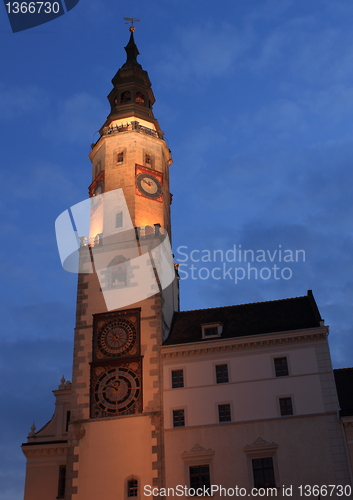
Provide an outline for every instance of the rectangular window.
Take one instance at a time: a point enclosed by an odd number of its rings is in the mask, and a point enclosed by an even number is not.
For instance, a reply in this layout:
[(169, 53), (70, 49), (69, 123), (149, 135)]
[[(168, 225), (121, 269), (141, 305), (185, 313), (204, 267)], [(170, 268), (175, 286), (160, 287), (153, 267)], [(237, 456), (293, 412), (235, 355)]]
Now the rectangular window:
[(137, 497), (138, 495), (138, 482), (136, 479), (132, 479), (128, 481), (128, 487), (127, 496), (130, 497)]
[(116, 214), (115, 221), (115, 228), (119, 228), (123, 227), (123, 212), (120, 212)]
[(279, 358), (275, 358), (274, 361), (275, 367), (275, 371), (276, 377), (287, 376), (289, 375), (287, 359), (286, 357), (283, 357)]
[(222, 332), (222, 324), (220, 323), (212, 322), (214, 323), (206, 324), (201, 324), (202, 332), (202, 338), (205, 339), (211, 338), (220, 337)]
[(257, 488), (276, 487), (275, 480), (273, 462), (272, 456), (267, 458), (253, 459), (252, 462), (254, 483), (254, 487)]
[(210, 476), (209, 465), (201, 465), (197, 466), (189, 466), (190, 480), (190, 488), (196, 489), (205, 487), (206, 488), (210, 488)]
[(70, 420), (71, 412), (72, 411), (67, 411), (66, 414), (66, 421), (65, 432), (68, 432), (68, 428)]
[(184, 427), (185, 425), (185, 417), (184, 410), (182, 409), (180, 410), (173, 410), (173, 427)]
[(218, 336), (218, 326), (213, 326), (211, 327), (204, 327), (203, 329), (204, 337), (217, 336)]
[(177, 388), (184, 387), (184, 381), (183, 374), (183, 370), (172, 370), (172, 388)]
[(227, 422), (231, 421), (231, 413), (230, 404), (223, 404), (218, 406), (219, 422)]
[(216, 365), (216, 380), (217, 384), (226, 383), (229, 381), (228, 372), (228, 368), (227, 364), (223, 364), (221, 365)]
[(149, 154), (145, 154), (145, 163), (151, 166), (152, 164), (152, 156)]
[(59, 467), (59, 471), (58, 490), (58, 494), (57, 499), (64, 499), (65, 495), (66, 472), (66, 466), (64, 465), (60, 465)]
[(281, 416), (284, 416), (293, 415), (293, 410), (292, 401), (291, 397), (287, 397), (285, 398), (280, 398), (279, 400)]
[(122, 163), (124, 160), (124, 154), (123, 152), (119, 152), (117, 153), (116, 162), (118, 163)]

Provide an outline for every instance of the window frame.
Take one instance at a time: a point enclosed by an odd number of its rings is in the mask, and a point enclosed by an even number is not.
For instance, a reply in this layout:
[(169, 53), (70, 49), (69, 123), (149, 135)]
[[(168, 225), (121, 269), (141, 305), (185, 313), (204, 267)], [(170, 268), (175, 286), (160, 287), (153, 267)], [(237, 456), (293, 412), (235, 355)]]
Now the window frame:
[[(253, 457), (251, 460), (252, 469), (253, 479), (254, 488), (258, 489), (261, 488), (266, 488), (266, 487), (270, 488), (276, 487), (276, 478), (274, 464), (274, 460), (272, 456), (268, 456), (264, 457)], [(263, 461), (271, 459), (272, 463), (272, 467), (273, 481), (268, 483), (264, 482), (257, 485), (255, 479), (254, 462), (255, 460), (259, 460)], [(262, 466), (260, 470), (264, 471), (264, 466)]]
[[(173, 368), (175, 369), (171, 369), (171, 388), (173, 389), (184, 388), (185, 386), (185, 382), (184, 369), (182, 368)], [(182, 374), (182, 385), (173, 385), (173, 373), (175, 373), (176, 372), (181, 372)]]
[[(123, 228), (123, 220), (124, 212), (122, 211), (118, 211), (120, 212), (115, 212), (115, 216), (114, 227), (115, 225), (114, 229), (119, 229)], [(119, 216), (119, 220), (120, 224), (119, 226), (117, 225), (118, 219)]]
[[(230, 374), (229, 363), (227, 362), (218, 362), (214, 364), (215, 383), (218, 385), (219, 384), (226, 384), (230, 382)], [(217, 370), (218, 367), (223, 367), (221, 366), (226, 366), (227, 370), (227, 381), (218, 381)]]
[(213, 459), (215, 451), (211, 449), (206, 449), (199, 445), (200, 444), (196, 444), (190, 451), (186, 451), (182, 454), (182, 458), (184, 463), (184, 484), (190, 488), (190, 467), (194, 466), (194, 467), (198, 466), (209, 465), (209, 470), (210, 483), (212, 486), (213, 468)]
[[(113, 168), (119, 168), (126, 163), (126, 149), (125, 147), (121, 147), (113, 150)], [(118, 155), (122, 153), (123, 157), (122, 161), (118, 161)]]
[[(202, 339), (206, 340), (211, 339), (218, 338), (221, 336), (223, 327), (222, 323), (218, 322), (213, 322), (211, 323), (201, 324), (202, 334)], [(208, 329), (214, 328), (217, 327), (217, 332), (216, 334), (206, 335), (205, 331)]]
[[(126, 476), (124, 483), (124, 499), (131, 499), (129, 498), (140, 499), (141, 497), (141, 492), (140, 494), (141, 486), (141, 481), (139, 477), (135, 475), (131, 475), (127, 477)], [(132, 481), (136, 481), (137, 483), (137, 495), (135, 496), (129, 496), (129, 482), (131, 482)]]
[[(285, 377), (290, 376), (289, 361), (289, 359), (287, 355), (282, 355), (278, 356), (273, 356), (273, 364), (274, 376), (277, 378)], [(287, 373), (285, 374), (278, 373), (276, 367), (276, 360), (280, 360), (285, 358), (286, 362)]]
[(274, 475), (275, 482), (273, 487), (279, 488), (278, 484), (281, 484), (279, 473), (278, 465), (278, 461), (277, 454), (278, 444), (274, 442), (268, 442), (260, 437), (258, 437), (255, 442), (251, 444), (244, 447), (243, 450), (246, 456), (247, 463), (248, 467), (248, 471), (249, 483), (250, 488), (255, 488), (254, 483), (253, 464), (252, 459), (259, 459), (272, 458)]
[[(232, 422), (232, 406), (231, 402), (224, 402), (222, 403), (218, 403), (217, 406), (218, 419), (218, 423), (227, 423)], [(229, 420), (221, 420), (220, 409), (222, 407), (228, 407), (229, 409)]]
[(71, 416), (71, 410), (66, 410), (65, 415), (65, 431), (63, 432), (67, 433), (69, 429), (69, 427)]
[[(106, 273), (107, 279), (107, 290), (113, 290), (120, 289), (124, 288), (128, 286), (128, 265), (129, 261), (124, 260), (124, 256), (120, 255), (116, 255), (108, 264)], [(122, 269), (118, 270), (118, 266), (122, 266)], [(117, 281), (116, 285), (113, 284)], [(119, 279), (123, 277), (123, 280)]]
[[(171, 421), (173, 430), (174, 429), (185, 428), (186, 426), (186, 415), (185, 408), (181, 408), (180, 407), (172, 409), (172, 419)], [(183, 425), (175, 425), (175, 421), (174, 417), (176, 412), (183, 412)]]
[[(138, 496), (138, 480), (134, 478), (130, 478), (127, 482), (127, 497), (130, 498), (134, 498)], [(131, 493), (137, 493), (135, 494), (129, 494)], [(133, 485), (129, 483), (134, 483)]]
[(67, 469), (66, 464), (61, 464), (60, 466), (59, 464), (58, 480), (57, 499), (64, 499), (65, 497), (66, 483), (66, 475)]
[[(192, 488), (196, 490), (200, 488), (202, 489), (205, 485), (206, 489), (211, 487), (211, 477), (210, 464), (208, 463), (204, 463), (202, 464), (189, 464), (188, 468), (189, 470), (189, 488)], [(197, 476), (201, 480), (201, 484), (196, 485), (192, 485), (191, 482), (191, 468), (198, 468), (196, 467), (200, 468), (204, 467), (208, 467), (208, 474), (207, 472), (208, 480), (208, 485), (206, 485), (202, 484), (202, 473), (200, 470), (200, 472)]]
[[(288, 417), (293, 416), (295, 415), (294, 406), (293, 395), (280, 395), (282, 396), (278, 396), (278, 403), (279, 413), (280, 417)], [(281, 400), (290, 400), (292, 413), (282, 413), (281, 404)]]

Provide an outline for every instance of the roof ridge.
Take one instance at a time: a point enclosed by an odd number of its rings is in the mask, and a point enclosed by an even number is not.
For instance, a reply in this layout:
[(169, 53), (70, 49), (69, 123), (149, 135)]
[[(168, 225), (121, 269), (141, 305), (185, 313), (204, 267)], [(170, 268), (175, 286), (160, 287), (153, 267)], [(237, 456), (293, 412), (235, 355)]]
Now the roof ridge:
[(231, 307), (238, 307), (256, 304), (269, 303), (276, 302), (280, 302), (299, 299), (300, 298), (304, 298), (309, 296), (307, 295), (303, 295), (305, 296), (291, 297), (283, 299), (279, 299), (264, 301), (252, 302), (248, 303), (236, 304), (225, 306), (214, 307), (208, 308), (196, 309), (180, 311), (175, 311), (178, 313), (202, 311), (206, 310), (210, 310), (223, 309)]

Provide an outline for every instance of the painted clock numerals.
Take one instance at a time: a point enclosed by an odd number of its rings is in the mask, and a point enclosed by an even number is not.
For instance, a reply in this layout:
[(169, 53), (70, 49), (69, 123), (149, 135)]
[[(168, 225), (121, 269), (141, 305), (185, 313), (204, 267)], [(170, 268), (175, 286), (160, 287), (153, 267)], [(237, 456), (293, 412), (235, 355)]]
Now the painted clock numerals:
[(140, 383), (138, 375), (131, 369), (123, 367), (109, 369), (101, 375), (100, 375), (95, 385), (94, 391), (94, 395), (96, 406), (108, 414), (113, 415), (126, 412), (131, 409), (140, 396)]
[(136, 185), (141, 194), (149, 198), (154, 199), (159, 198), (162, 194), (162, 187), (158, 179), (152, 175), (147, 173), (140, 173), (136, 178)]
[(130, 321), (123, 319), (114, 319), (107, 324), (98, 332), (97, 339), (98, 350), (104, 355), (108, 357), (124, 356), (127, 353), (132, 349), (136, 342), (136, 330), (134, 325)]

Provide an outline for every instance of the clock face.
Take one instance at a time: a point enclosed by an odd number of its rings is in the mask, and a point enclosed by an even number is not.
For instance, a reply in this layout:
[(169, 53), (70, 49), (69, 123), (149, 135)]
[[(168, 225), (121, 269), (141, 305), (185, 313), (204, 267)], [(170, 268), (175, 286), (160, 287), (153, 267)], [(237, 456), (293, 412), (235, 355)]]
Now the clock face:
[(162, 187), (158, 179), (152, 175), (147, 173), (142, 173), (137, 176), (136, 180), (136, 184), (139, 191), (145, 196), (152, 199), (158, 199), (162, 194)]
[(126, 319), (119, 318), (111, 321), (100, 330), (97, 336), (97, 345), (101, 353), (108, 357), (122, 356), (132, 349), (136, 342), (136, 330), (134, 325)]
[(98, 377), (94, 389), (94, 398), (96, 407), (111, 415), (125, 412), (131, 408), (139, 398), (140, 392), (140, 382), (138, 376), (132, 369), (125, 367), (118, 367), (116, 368), (111, 368)]

